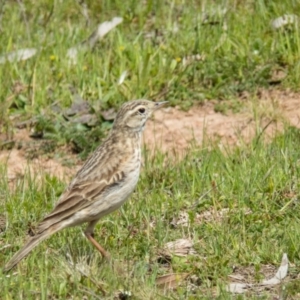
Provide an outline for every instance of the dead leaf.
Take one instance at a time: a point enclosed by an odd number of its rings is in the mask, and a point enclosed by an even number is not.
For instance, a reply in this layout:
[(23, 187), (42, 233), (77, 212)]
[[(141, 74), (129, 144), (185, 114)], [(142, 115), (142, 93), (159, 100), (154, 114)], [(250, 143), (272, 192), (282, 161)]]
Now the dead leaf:
[[(214, 209), (202, 212), (203, 213), (197, 214), (196, 215), (196, 222), (203, 222), (220, 221), (226, 217), (230, 214), (234, 214), (239, 212), (239, 210), (235, 209), (223, 208), (219, 210), (214, 210)], [(249, 209), (243, 209), (243, 214), (246, 215), (250, 214), (253, 212)]]
[(177, 239), (179, 240), (174, 240), (176, 241), (169, 242), (165, 245), (165, 249), (171, 252), (171, 254), (175, 254), (174, 255), (183, 257), (189, 255), (196, 254), (196, 252), (194, 248), (193, 247), (193, 243), (191, 240), (187, 239)]
[(206, 57), (204, 56), (206, 55), (197, 54), (195, 55), (191, 55), (183, 57), (182, 62), (183, 66), (186, 66), (198, 61), (204, 61)]
[(158, 277), (156, 280), (156, 284), (159, 288), (168, 289), (172, 289), (177, 287), (182, 281), (186, 279), (189, 274), (187, 273), (181, 273), (183, 274), (175, 273), (170, 273), (172, 274), (168, 274)]
[[(70, 86), (70, 90), (72, 94), (73, 98), (73, 100), (72, 104), (70, 108), (64, 110), (63, 115), (66, 119), (71, 121), (75, 123), (79, 123), (83, 124), (94, 123), (94, 118), (97, 118), (90, 114), (91, 107), (90, 104), (79, 95), (76, 90), (73, 86)], [(76, 118), (70, 118), (74, 116), (76, 116)]]
[(246, 292), (248, 288), (252, 287), (252, 284), (236, 283), (230, 283), (227, 287), (227, 291), (231, 292), (232, 293), (241, 294)]
[(69, 49), (67, 52), (67, 59), (68, 57), (70, 63), (76, 64), (77, 60), (77, 56), (79, 51), (85, 52), (86, 51), (93, 48), (97, 42), (99, 40), (102, 38), (110, 31), (122, 22), (124, 20), (120, 17), (115, 17), (110, 21), (106, 21), (98, 25), (97, 27), (89, 37), (78, 45)]
[(123, 19), (120, 17), (115, 17), (110, 21), (106, 21), (98, 25), (98, 26), (96, 29), (85, 42), (87, 44), (88, 44), (90, 48), (94, 47), (94, 46), (98, 40), (102, 38), (109, 32), (114, 28), (121, 23), (122, 23)]
[(6, 62), (23, 61), (28, 59), (32, 57), (37, 53), (37, 49), (33, 48), (24, 48), (26, 49), (22, 49), (10, 52), (1, 56), (0, 57), (0, 64), (2, 64)]
[(180, 212), (178, 215), (178, 217), (174, 217), (171, 222), (170, 224), (174, 227), (177, 227), (179, 225), (184, 226), (188, 226), (189, 224), (189, 216), (187, 212)]
[(73, 98), (73, 102), (70, 108), (66, 109), (63, 114), (66, 119), (73, 123), (77, 123), (87, 125), (91, 127), (95, 126), (96, 125), (98, 120), (96, 115), (95, 115), (89, 112), (92, 110), (90, 104), (79, 95), (76, 90), (73, 86), (70, 86), (70, 90), (72, 94)]
[(51, 108), (50, 106), (52, 112), (56, 113), (57, 114), (61, 113), (62, 111), (62, 110), (61, 106), (57, 103), (55, 103), (51, 104)]
[[(232, 293), (241, 294), (247, 292), (249, 289), (253, 289), (257, 291), (260, 290), (264, 289), (265, 286), (271, 286), (276, 285), (282, 282), (283, 279), (287, 276), (288, 268), (288, 258), (286, 253), (284, 253), (282, 259), (281, 264), (275, 275), (275, 276), (268, 280), (263, 280), (262, 283), (254, 284), (249, 283), (233, 282), (227, 285), (226, 290)], [(238, 280), (242, 280), (240, 276)], [(230, 276), (231, 278), (235, 278), (231, 275)]]
[(91, 127), (95, 126), (97, 122), (97, 118), (96, 115), (90, 114), (84, 114), (77, 117), (71, 119), (71, 123), (78, 123), (90, 126)]
[(219, 221), (224, 218), (224, 217), (228, 215), (229, 211), (229, 209), (227, 208), (223, 208), (219, 210), (211, 210), (205, 211), (201, 213), (196, 215), (196, 219), (198, 222), (211, 221), (215, 221), (219, 220)]
[(293, 14), (286, 14), (284, 15), (279, 17), (273, 20), (272, 19), (271, 25), (272, 29), (277, 30), (292, 24), (297, 24), (299, 20), (298, 16)]
[(113, 121), (115, 118), (117, 114), (116, 110), (113, 108), (109, 109), (105, 111), (103, 111), (102, 110), (101, 115), (105, 121)]
[(64, 115), (68, 120), (68, 117), (76, 115), (82, 115), (88, 113), (90, 110), (90, 106), (88, 102), (81, 98), (78, 94), (74, 94), (73, 97), (73, 102), (70, 108), (64, 110)]
[(288, 258), (286, 253), (284, 253), (282, 259), (281, 264), (275, 275), (275, 276), (268, 280), (263, 280), (262, 284), (265, 285), (274, 285), (278, 284), (287, 276), (288, 268), (288, 262), (289, 264)]
[(228, 275), (229, 278), (241, 281), (245, 280), (244, 276), (240, 274), (235, 274), (233, 275)]

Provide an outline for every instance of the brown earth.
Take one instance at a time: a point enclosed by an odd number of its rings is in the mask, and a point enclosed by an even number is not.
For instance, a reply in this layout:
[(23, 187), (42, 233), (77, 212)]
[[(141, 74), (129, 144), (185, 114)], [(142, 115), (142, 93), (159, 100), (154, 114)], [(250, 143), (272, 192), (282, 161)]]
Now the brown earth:
[[(242, 111), (238, 113), (228, 113), (224, 114), (216, 112), (214, 109), (216, 102), (210, 101), (201, 106), (194, 106), (187, 113), (177, 108), (166, 108), (156, 113), (154, 118), (148, 122), (144, 135), (144, 142), (147, 148), (153, 150), (159, 149), (163, 152), (172, 155), (175, 153), (181, 156), (188, 149), (192, 142), (197, 145), (201, 145), (205, 139), (217, 141), (219, 147), (228, 146), (238, 146), (249, 142), (254, 136), (256, 132), (264, 132), (264, 138), (271, 138), (277, 131), (282, 132), (286, 123), (300, 128), (300, 93), (288, 91), (272, 90), (267, 91), (265, 90), (259, 92), (255, 100), (246, 99), (245, 104), (242, 104)], [(25, 171), (28, 169), (35, 172), (45, 172), (66, 179), (74, 175), (82, 163), (77, 159), (75, 155), (69, 154), (75, 166), (69, 167), (65, 166), (62, 159), (55, 159), (42, 156), (28, 159), (25, 154), (24, 147), (20, 150), (16, 149), (0, 151), (0, 163), (7, 163), (8, 178), (13, 181), (17, 176), (23, 176)], [(29, 143), (34, 142), (29, 137), (29, 133), (25, 130), (19, 130), (14, 135), (14, 141)]]
[(212, 101), (208, 102), (202, 106), (195, 106), (186, 113), (176, 108), (169, 108), (156, 112), (155, 117), (155, 121), (149, 122), (145, 132), (144, 142), (152, 149), (157, 148), (167, 153), (172, 152), (183, 153), (192, 143), (200, 146), (204, 140), (213, 140), (218, 142), (219, 146), (236, 145), (236, 146), (247, 143), (254, 137), (255, 133), (264, 131), (264, 136), (268, 138), (273, 136), (278, 131), (282, 132), (285, 123), (300, 127), (300, 93), (295, 93), (287, 91), (261, 91), (257, 100), (247, 100), (241, 112), (235, 114), (230, 112), (225, 114), (215, 112), (214, 108), (216, 103)]

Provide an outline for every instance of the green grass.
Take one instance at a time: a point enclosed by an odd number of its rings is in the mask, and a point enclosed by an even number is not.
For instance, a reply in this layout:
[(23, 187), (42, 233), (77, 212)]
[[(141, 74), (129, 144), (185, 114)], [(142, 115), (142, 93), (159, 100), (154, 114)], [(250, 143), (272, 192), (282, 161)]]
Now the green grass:
[[(120, 211), (113, 213), (102, 220), (96, 230), (96, 236), (123, 268), (123, 273), (117, 272), (101, 261), (99, 255), (85, 239), (80, 228), (68, 229), (52, 237), (33, 251), (30, 256), (19, 264), (16, 275), (12, 270), (8, 278), (4, 274), (0, 275), (1, 286), (0, 299), (63, 299), (67, 298), (82, 299), (85, 294), (88, 299), (94, 299), (92, 295), (98, 295), (100, 299), (113, 299), (113, 295), (118, 291), (130, 291), (133, 299), (214, 299), (213, 292), (216, 288), (219, 292), (217, 299), (236, 299), (225, 291), (227, 276), (233, 273), (233, 266), (247, 267), (254, 266), (260, 279), (259, 271), (262, 266), (270, 264), (278, 267), (283, 253), (287, 253), (290, 261), (294, 266), (288, 271), (292, 278), (299, 273), (299, 240), (300, 236), (298, 199), (299, 195), (300, 155), (298, 150), (300, 145), (300, 131), (291, 127), (285, 134), (274, 139), (271, 144), (267, 145), (261, 141), (255, 142), (248, 147), (222, 152), (216, 147), (209, 151), (206, 147), (195, 149), (182, 162), (165, 164), (163, 156), (158, 155), (155, 159), (145, 155), (145, 165), (136, 192)], [(52, 177), (41, 174), (41, 178), (33, 178), (28, 175), (24, 179), (18, 181), (14, 190), (9, 189), (5, 177), (0, 182), (1, 198), (8, 217), (8, 228), (0, 237), (0, 246), (11, 245), (0, 252), (0, 266), (4, 264), (21, 245), (28, 230), (51, 209), (65, 184)], [(158, 251), (168, 242), (180, 238), (191, 238), (198, 254), (184, 258), (174, 257), (169, 266), (161, 265), (158, 261)], [(174, 291), (165, 291), (155, 287), (155, 277), (169, 272), (186, 273), (199, 277), (200, 284), (192, 291), (188, 288), (189, 278)], [(230, 212), (223, 218), (214, 218), (210, 220), (197, 221), (197, 215), (207, 211), (219, 211), (224, 208), (228, 208)], [(294, 280), (281, 285), (277, 292), (281, 289), (290, 297), (300, 291), (299, 284)], [(190, 220), (189, 227), (172, 225), (172, 220), (177, 218), (183, 212), (187, 212)], [(72, 267), (68, 257), (81, 266), (89, 275), (84, 276)], [(251, 293), (245, 299), (256, 299)], [(270, 299), (265, 291), (265, 299)], [(245, 215), (246, 210), (251, 212)], [(102, 288), (106, 294), (101, 293)]]
[[(74, 85), (83, 98), (88, 100), (96, 111), (118, 106), (126, 100), (144, 97), (152, 99), (168, 99), (172, 105), (178, 105), (186, 109), (194, 103), (202, 102), (206, 99), (233, 100), (246, 91), (253, 93), (260, 87), (269, 87), (272, 83), (274, 71), (283, 70), (287, 76), (279, 82), (279, 86), (297, 89), (300, 76), (299, 59), (299, 28), (297, 24), (278, 31), (271, 30), (270, 22), (283, 14), (300, 12), (300, 5), (298, 1), (224, 1), (139, 1), (86, 1), (89, 18), (88, 23), (82, 12), (82, 6), (76, 1), (24, 1), (23, 7), (16, 1), (1, 1), (2, 31), (0, 36), (1, 54), (22, 48), (33, 47), (39, 49), (39, 54), (27, 61), (15, 63), (6, 63), (0, 70), (1, 87), (0, 99), (2, 131), (10, 129), (15, 120), (24, 120), (33, 116), (38, 118), (38, 128), (57, 136), (61, 143), (70, 143), (70, 135), (77, 131), (71, 125), (66, 126), (52, 110), (51, 105), (55, 103), (65, 108), (73, 101), (68, 86)], [(67, 50), (87, 38), (100, 22), (109, 20), (116, 16), (120, 16), (125, 20), (97, 44), (93, 51), (79, 54), (77, 65), (70, 65), (66, 57)], [(128, 75), (122, 85), (117, 84), (119, 76), (127, 69)], [(83, 142), (83, 150), (95, 141), (94, 135)], [(14, 86), (19, 83), (25, 87), (21, 92), (17, 92)], [(216, 109), (224, 111), (226, 107), (218, 105)], [(191, 63), (183, 65), (184, 59), (188, 59)], [(236, 111), (242, 103), (233, 105)], [(99, 124), (104, 122), (98, 114)], [(200, 59), (190, 58), (198, 54)], [(220, 12), (226, 10), (225, 15)]]
[[(108, 3), (87, 3), (90, 20), (88, 27), (81, 11), (81, 6), (72, 1), (52, 2), (44, 0), (34, 4), (33, 0), (25, 2), (25, 15), (21, 13), (18, 3), (9, 1), (5, 4), (2, 22), (3, 30), (0, 39), (3, 53), (26, 47), (42, 48), (40, 54), (29, 61), (15, 64), (7, 64), (0, 75), (4, 79), (1, 99), (10, 95), (12, 85), (16, 80), (32, 85), (16, 103), (18, 107), (27, 107), (38, 111), (41, 105), (46, 106), (55, 101), (59, 101), (66, 105), (71, 101), (66, 85), (73, 83), (87, 99), (93, 102), (101, 99), (104, 106), (116, 105), (122, 101), (140, 97), (153, 97), (167, 88), (167, 96), (175, 104), (185, 101), (198, 101), (207, 98), (227, 98), (245, 90), (251, 91), (259, 86), (266, 86), (272, 70), (280, 68), (290, 71), (285, 83), (290, 86), (296, 86), (299, 78), (299, 43), (297, 26), (287, 31), (272, 32), (270, 25), (271, 20), (281, 15), (299, 11), (300, 5), (296, 0), (284, 4), (280, 1), (248, 1), (248, 5), (234, 1), (218, 1), (212, 6), (200, 1), (171, 1), (167, 2), (149, 1), (147, 5), (139, 1), (112, 1)], [(67, 49), (77, 44), (86, 38), (99, 22), (109, 20), (115, 16), (121, 16), (125, 21), (102, 40), (93, 52), (80, 56), (77, 66), (69, 66), (66, 56)], [(193, 62), (187, 67), (182, 66), (182, 58), (193, 55), (200, 54), (203, 59)], [(124, 70), (128, 70), (130, 75), (123, 86), (117, 87), (117, 79)], [(226, 15), (213, 15), (212, 10), (227, 9)], [(203, 22), (202, 9), (209, 17), (210, 24)], [(29, 26), (24, 26), (24, 18)]]
[[(29, 1), (0, 1), (0, 55), (15, 50), (33, 47), (39, 49), (39, 54), (27, 61), (3, 64), (0, 69), (0, 132), (11, 136), (15, 129), (15, 123), (33, 118), (35, 130), (51, 141), (48, 152), (62, 145), (73, 145), (73, 150), (86, 156), (102, 138), (112, 124), (104, 120), (100, 112), (111, 107), (118, 107), (125, 101), (143, 97), (155, 100), (165, 99), (184, 109), (208, 99), (224, 100), (215, 106), (218, 111), (238, 110), (241, 103), (239, 97), (244, 91), (252, 95), (260, 88), (268, 88), (274, 84), (272, 74), (278, 70), (285, 71), (286, 77), (277, 83), (279, 88), (298, 89), (300, 74), (299, 25), (276, 31), (271, 30), (270, 22), (275, 18), (288, 13), (300, 14), (300, 1), (233, 1), (86, 1), (89, 17), (88, 24), (82, 13), (82, 7), (76, 0), (54, 1)], [(103, 262), (93, 248), (85, 239), (80, 228), (65, 230), (44, 242), (9, 275), (0, 273), (0, 299), (98, 299), (114, 299), (115, 293), (129, 291), (132, 299), (257, 299), (255, 292), (246, 296), (236, 297), (224, 291), (229, 276), (233, 271), (233, 266), (247, 267), (253, 265), (259, 276), (259, 269), (268, 264), (278, 266), (285, 251), (293, 265), (289, 272), (292, 279), (278, 288), (277, 294), (282, 291), (285, 298), (296, 299), (300, 289), (300, 280), (294, 280), (299, 272), (299, 188), (300, 156), (299, 152), (300, 134), (298, 130), (291, 128), (268, 145), (256, 140), (249, 146), (221, 152), (216, 145), (206, 144), (192, 151), (180, 163), (166, 163), (164, 155), (151, 158), (146, 155), (145, 166), (137, 190), (123, 208), (101, 220), (95, 235), (123, 268), (122, 274)], [(16, 180), (14, 189), (9, 188), (5, 166), (0, 167), (0, 212), (8, 215), (7, 229), (0, 234), (0, 266), (4, 265), (12, 255), (22, 245), (27, 233), (53, 206), (66, 184), (46, 174), (28, 174)], [(125, 20), (97, 44), (93, 51), (79, 54), (77, 65), (70, 65), (66, 57), (67, 50), (87, 38), (99, 23), (109, 20), (118, 15)], [(95, 127), (65, 121), (62, 111), (71, 105), (73, 98), (68, 88), (71, 84), (91, 106), (91, 111), (98, 119)], [(180, 238), (191, 238), (198, 254), (184, 258), (174, 257), (168, 266), (158, 263), (159, 250), (168, 242)], [(165, 291), (155, 286), (156, 277), (170, 272), (188, 273), (189, 277), (174, 291)], [(207, 211), (218, 211), (226, 207), (230, 211), (225, 217), (199, 222), (196, 216)], [(191, 220), (188, 227), (172, 225), (172, 220), (180, 216), (185, 211)], [(126, 69), (129, 73), (122, 85), (117, 84), (119, 77)], [(191, 275), (196, 276), (198, 284), (191, 286)], [(211, 13), (226, 8), (226, 15)], [(71, 261), (82, 267), (80, 272), (72, 265)], [(203, 22), (202, 13), (208, 15), (208, 22)], [(60, 107), (59, 113), (53, 110), (54, 104)], [(184, 59), (191, 59), (189, 64), (183, 65)], [(266, 292), (265, 299), (269, 299), (271, 294)]]

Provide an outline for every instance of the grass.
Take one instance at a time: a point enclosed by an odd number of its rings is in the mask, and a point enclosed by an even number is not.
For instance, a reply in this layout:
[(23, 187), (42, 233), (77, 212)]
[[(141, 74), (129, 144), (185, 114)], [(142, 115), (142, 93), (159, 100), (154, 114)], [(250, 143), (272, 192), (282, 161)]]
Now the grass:
[[(88, 17), (84, 17), (82, 4), (72, 1), (54, 1), (45, 0), (37, 2), (31, 1), (18, 2), (2, 0), (0, 10), (2, 31), (0, 37), (2, 53), (29, 47), (39, 49), (38, 55), (27, 61), (16, 63), (6, 63), (0, 71), (1, 85), (0, 98), (2, 131), (9, 131), (16, 120), (22, 120), (34, 117), (38, 119), (37, 129), (53, 133), (62, 144), (70, 141), (69, 133), (78, 130), (71, 125), (66, 126), (64, 121), (57, 119), (57, 113), (52, 110), (53, 102), (65, 109), (72, 103), (72, 97), (68, 88), (71, 84), (97, 111), (118, 106), (124, 101), (136, 98), (167, 99), (174, 105), (187, 109), (194, 103), (201, 103), (208, 99), (228, 100), (228, 107), (237, 110), (242, 101), (236, 102), (236, 98), (245, 91), (253, 94), (261, 87), (268, 87), (276, 83), (280, 87), (297, 89), (299, 80), (299, 30), (298, 23), (277, 31), (271, 29), (270, 22), (277, 17), (300, 10), (299, 1), (248, 1), (244, 2), (231, 0), (210, 2), (206, 1), (120, 1), (99, 2), (85, 1)], [(124, 21), (95, 46), (93, 50), (86, 53), (80, 53), (76, 65), (70, 65), (66, 56), (67, 50), (87, 38), (99, 22), (110, 20), (116, 16), (121, 16)], [(280, 70), (287, 75), (278, 81), (274, 81), (273, 74)], [(82, 151), (96, 140), (93, 135), (85, 140)], [(118, 79), (125, 70), (129, 73), (123, 84), (118, 85)], [(215, 109), (226, 112), (226, 106), (218, 104)], [(98, 114), (99, 124), (103, 124), (103, 119)]]
[[(241, 104), (239, 97), (244, 91), (252, 95), (260, 88), (267, 88), (274, 85), (273, 74), (280, 69), (287, 75), (276, 83), (279, 88), (297, 89), (299, 80), (299, 30), (298, 23), (277, 31), (271, 30), (270, 21), (287, 13), (299, 13), (300, 7), (299, 1), (160, 1), (85, 1), (89, 18), (83, 16), (83, 7), (78, 1), (1, 1), (0, 6), (0, 54), (24, 48), (38, 48), (38, 55), (26, 61), (5, 64), (0, 69), (0, 132), (12, 136), (17, 122), (34, 119), (34, 129), (53, 142), (47, 152), (61, 146), (75, 144), (76, 151), (86, 156), (102, 138), (112, 124), (99, 114), (128, 100), (143, 97), (157, 100), (166, 99), (184, 109), (210, 99), (224, 100), (216, 105), (217, 111), (237, 110)], [(258, 279), (262, 277), (261, 271), (267, 264), (278, 266), (283, 253), (287, 253), (292, 264), (289, 281), (279, 286), (276, 291), (266, 292), (261, 299), (271, 299), (273, 293), (282, 295), (283, 299), (296, 299), (300, 292), (299, 271), (299, 171), (299, 130), (290, 128), (269, 144), (257, 139), (249, 146), (223, 152), (215, 145), (206, 144), (192, 151), (180, 162), (167, 164), (163, 154), (152, 158), (145, 152), (145, 165), (137, 190), (121, 210), (104, 218), (97, 228), (97, 238), (110, 252), (122, 268), (121, 272), (102, 262), (99, 256), (83, 236), (80, 228), (65, 230), (43, 243), (8, 276), (0, 272), (0, 299), (127, 299), (256, 299), (255, 292), (242, 296), (234, 296), (224, 291), (227, 281), (235, 266), (243, 268), (253, 265)], [(9, 187), (5, 166), (1, 165), (0, 180), (0, 211), (8, 215), (7, 229), (0, 234), (0, 266), (4, 264), (21, 245), (26, 235), (53, 206), (67, 183), (45, 174), (27, 174), (15, 182), (14, 190)], [(94, 50), (79, 54), (77, 65), (70, 65), (66, 57), (67, 50), (87, 38), (99, 22), (110, 20), (117, 15), (123, 17), (123, 22), (95, 46)], [(96, 126), (67, 122), (63, 115), (74, 99), (69, 89), (71, 84), (91, 106), (91, 111), (97, 118)], [(197, 253), (184, 258), (173, 257), (169, 264), (162, 264), (158, 254), (166, 243), (179, 238), (191, 238)], [(154, 282), (158, 276), (171, 272), (190, 275), (174, 290), (159, 289)], [(173, 225), (184, 211), (189, 217), (189, 226)], [(208, 211), (214, 212), (211, 219), (199, 221), (198, 216)], [(129, 71), (125, 81), (119, 86), (118, 80), (124, 71)], [(221, 219), (217, 213), (228, 208), (228, 213)], [(54, 104), (59, 107), (59, 111), (54, 110)]]
[[(263, 277), (259, 270), (265, 265), (279, 265), (283, 253), (287, 253), (293, 267), (289, 270), (290, 282), (284, 283), (278, 288), (292, 299), (292, 295), (300, 292), (299, 282), (295, 278), (299, 271), (299, 207), (298, 199), (299, 193), (300, 155), (298, 151), (300, 138), (300, 131), (291, 127), (285, 134), (277, 137), (271, 144), (267, 145), (261, 141), (255, 142), (247, 148), (241, 148), (224, 153), (216, 147), (209, 151), (206, 147), (196, 149), (180, 162), (165, 165), (163, 155), (153, 158), (145, 156), (145, 166), (136, 192), (121, 210), (104, 218), (97, 228), (97, 238), (107, 248), (122, 267), (123, 273), (117, 272), (101, 261), (99, 256), (83, 236), (80, 228), (69, 229), (57, 234), (34, 250), (30, 256), (20, 263), (16, 273), (12, 272), (9, 277), (0, 274), (1, 286), (0, 299), (63, 299), (67, 298), (80, 299), (93, 299), (95, 294), (101, 299), (113, 299), (114, 294), (119, 291), (129, 291), (134, 299), (236, 299), (225, 291), (227, 276), (233, 273), (234, 266), (245, 267), (254, 266), (257, 271), (256, 280)], [(9, 188), (6, 180), (2, 179), (0, 189), (2, 193), (1, 197), (8, 215), (8, 229), (1, 235), (0, 246), (11, 245), (0, 252), (0, 264), (3, 265), (20, 246), (26, 234), (51, 208), (64, 187), (64, 183), (48, 175), (39, 174), (39, 178), (34, 178), (29, 175), (18, 181), (13, 191)], [(174, 257), (168, 265), (161, 264), (158, 257), (165, 244), (180, 238), (191, 238), (197, 253), (184, 258)], [(157, 288), (155, 284), (155, 277), (171, 272), (184, 273), (198, 277), (198, 284), (192, 290), (189, 278), (173, 292)], [(174, 225), (174, 221), (185, 211), (189, 217), (189, 226)], [(200, 221), (196, 217), (208, 211), (213, 212), (213, 218)], [(217, 215), (225, 207), (229, 211), (222, 219)], [(73, 267), (70, 261), (74, 262), (85, 276)], [(256, 299), (255, 294), (251, 294), (244, 299)], [(266, 291), (263, 299), (270, 299)]]

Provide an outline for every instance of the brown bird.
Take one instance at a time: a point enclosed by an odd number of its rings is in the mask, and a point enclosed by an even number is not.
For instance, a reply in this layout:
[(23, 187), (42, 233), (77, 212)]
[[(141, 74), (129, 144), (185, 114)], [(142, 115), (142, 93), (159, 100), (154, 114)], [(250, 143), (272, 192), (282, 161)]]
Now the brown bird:
[(152, 112), (164, 105), (167, 102), (153, 102), (146, 100), (136, 100), (125, 103), (118, 112), (111, 131), (107, 138), (95, 151), (89, 158), (78, 172), (67, 188), (62, 194), (52, 212), (43, 219), (38, 225), (36, 234), (28, 239), (26, 243), (11, 259), (4, 267), (4, 271), (8, 271), (16, 265), (27, 255), (41, 242), (49, 237), (53, 234), (65, 228), (75, 226), (84, 223), (88, 223), (85, 234), (88, 240), (93, 244), (103, 257), (109, 258), (109, 254), (102, 248), (94, 238), (94, 228), (99, 219), (119, 208), (127, 199), (133, 191), (138, 181), (140, 172), (141, 158), (141, 139), (145, 124)]

